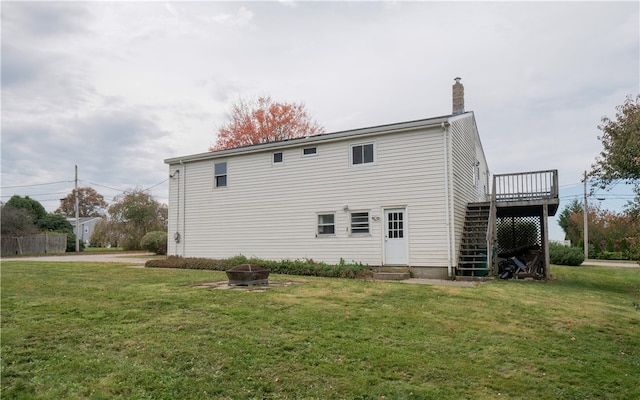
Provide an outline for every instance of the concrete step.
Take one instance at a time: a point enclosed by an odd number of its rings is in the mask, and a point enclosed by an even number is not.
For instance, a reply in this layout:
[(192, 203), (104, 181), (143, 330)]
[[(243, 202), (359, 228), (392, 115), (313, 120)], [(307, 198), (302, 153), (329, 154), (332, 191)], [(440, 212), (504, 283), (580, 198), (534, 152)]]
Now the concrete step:
[(373, 279), (376, 280), (405, 280), (410, 278), (410, 273), (408, 272), (373, 272)]

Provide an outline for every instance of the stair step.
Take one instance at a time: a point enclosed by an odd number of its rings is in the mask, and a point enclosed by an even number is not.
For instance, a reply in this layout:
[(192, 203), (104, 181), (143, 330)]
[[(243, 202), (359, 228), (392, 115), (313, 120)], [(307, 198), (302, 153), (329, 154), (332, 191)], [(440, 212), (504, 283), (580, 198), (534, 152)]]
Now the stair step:
[(460, 259), (459, 264), (463, 265), (467, 265), (470, 267), (475, 268), (474, 265), (482, 265), (482, 268), (486, 268), (486, 266), (487, 260), (485, 259), (483, 260), (461, 260)]
[(374, 267), (372, 268), (373, 272), (383, 272), (402, 273), (410, 273), (410, 268), (405, 266), (380, 266), (378, 267)]
[(410, 273), (406, 272), (374, 272), (373, 275), (373, 279), (376, 280), (405, 280), (410, 278)]

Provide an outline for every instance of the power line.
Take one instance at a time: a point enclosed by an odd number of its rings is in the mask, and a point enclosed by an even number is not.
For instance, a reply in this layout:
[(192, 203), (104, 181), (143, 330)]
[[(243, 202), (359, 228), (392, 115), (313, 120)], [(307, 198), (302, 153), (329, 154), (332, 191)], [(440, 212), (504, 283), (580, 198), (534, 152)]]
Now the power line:
[(78, 181), (85, 182), (92, 185), (109, 189), (114, 190), (120, 192), (124, 192), (125, 190), (120, 189), (107, 186), (95, 183), (84, 180), (80, 180)]
[(144, 190), (149, 190), (164, 183), (168, 181), (169, 180), (168, 178), (156, 184), (151, 186)]
[(2, 189), (16, 188), (27, 187), (43, 186), (64, 183), (70, 183), (73, 181), (59, 181), (57, 182), (53, 182), (36, 184), (22, 185), (4, 186), (0, 187)]
[[(32, 194), (27, 195), (30, 197), (41, 196), (56, 195), (60, 194), (64, 194), (67, 192), (53, 192), (51, 193)], [(7, 197), (11, 197), (14, 195), (2, 195), (1, 197), (5, 198)]]
[[(124, 189), (115, 188), (103, 185), (88, 181), (82, 180), (79, 181), (84, 182), (85, 182), (92, 185), (105, 188), (123, 193), (128, 189)], [(170, 179), (166, 179), (162, 181), (142, 190), (147, 191), (168, 181)]]

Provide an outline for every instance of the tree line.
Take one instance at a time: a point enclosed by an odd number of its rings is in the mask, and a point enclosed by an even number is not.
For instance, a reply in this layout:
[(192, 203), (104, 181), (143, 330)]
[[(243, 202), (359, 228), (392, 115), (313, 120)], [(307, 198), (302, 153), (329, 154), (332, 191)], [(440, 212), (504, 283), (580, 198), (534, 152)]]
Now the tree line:
[[(82, 218), (87, 217), (97, 217), (101, 219), (96, 225), (89, 241), (91, 247), (117, 247), (126, 250), (139, 250), (143, 248), (141, 242), (146, 234), (152, 232), (162, 232), (166, 235), (168, 215), (168, 210), (166, 205), (155, 200), (151, 194), (141, 189), (131, 189), (113, 198), (113, 203), (109, 206), (102, 195), (90, 187), (77, 188), (78, 206), (78, 216)], [(15, 195), (1, 207), (1, 235), (23, 236), (45, 232), (56, 232), (67, 234), (67, 251), (75, 251), (75, 238), (74, 227), (68, 219), (76, 217), (76, 189), (73, 189), (65, 198), (61, 199), (59, 207), (52, 213), (48, 213), (38, 201), (27, 196)], [(84, 248), (82, 241), (79, 247)]]
[(566, 205), (559, 217), (558, 222), (565, 233), (565, 238), (571, 241), (573, 246), (583, 247), (584, 227), (584, 215), (586, 211), (588, 228), (588, 254), (584, 257), (595, 258), (640, 260), (640, 95), (635, 98), (628, 96), (623, 104), (616, 107), (615, 118), (603, 117), (598, 128), (602, 133), (598, 138), (602, 143), (603, 148), (592, 167), (587, 177), (600, 189), (609, 189), (619, 182), (624, 182), (633, 186), (636, 197), (628, 202), (623, 210), (618, 213), (607, 210), (595, 205), (589, 205), (584, 211), (584, 205), (577, 199)]

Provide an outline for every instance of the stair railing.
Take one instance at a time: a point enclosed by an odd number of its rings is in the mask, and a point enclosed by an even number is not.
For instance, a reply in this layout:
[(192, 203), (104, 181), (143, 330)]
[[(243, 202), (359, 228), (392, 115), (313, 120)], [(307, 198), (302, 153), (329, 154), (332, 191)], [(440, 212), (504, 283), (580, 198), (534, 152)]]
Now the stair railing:
[(493, 255), (494, 251), (494, 244), (497, 239), (496, 234), (496, 221), (497, 217), (496, 202), (496, 177), (494, 174), (493, 181), (493, 185), (490, 203), (489, 220), (487, 226), (486, 238), (487, 246), (487, 268), (489, 268), (493, 271), (495, 270), (494, 265), (494, 259)]

